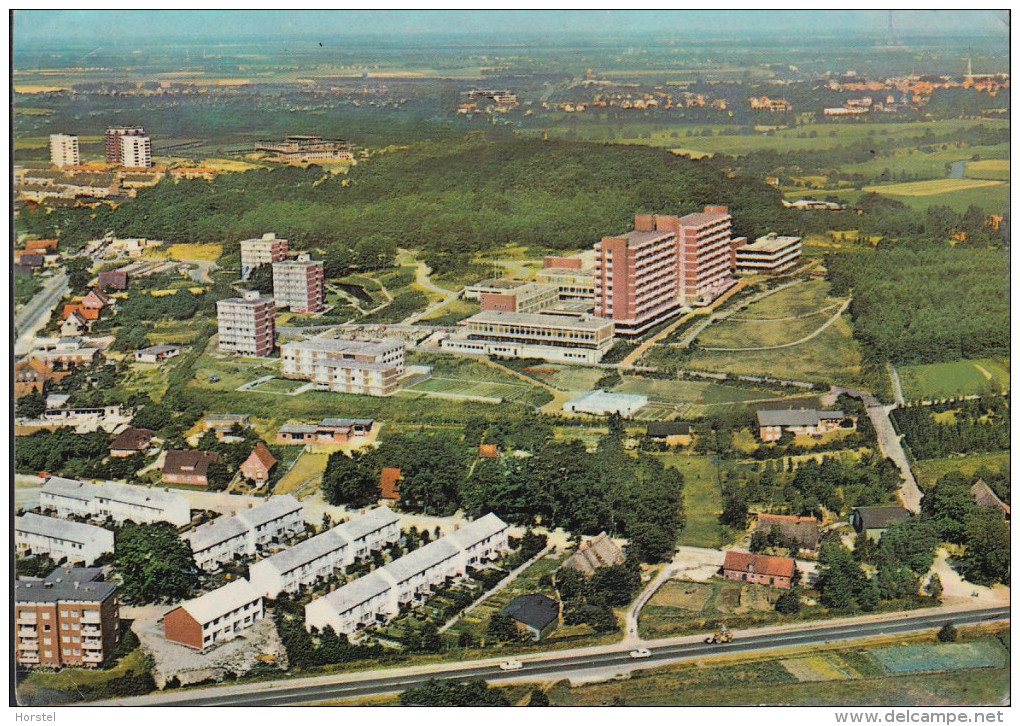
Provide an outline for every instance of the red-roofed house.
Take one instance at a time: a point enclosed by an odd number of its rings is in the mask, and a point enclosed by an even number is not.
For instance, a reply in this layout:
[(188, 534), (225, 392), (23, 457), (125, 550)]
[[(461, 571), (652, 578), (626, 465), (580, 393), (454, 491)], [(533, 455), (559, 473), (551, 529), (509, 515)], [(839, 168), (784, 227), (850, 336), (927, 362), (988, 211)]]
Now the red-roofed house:
[(94, 321), (99, 319), (101, 309), (86, 307), (80, 302), (78, 303), (71, 303), (65, 304), (61, 314), (61, 320), (65, 320), (71, 315), (75, 313), (79, 314), (85, 321)]
[(791, 580), (794, 574), (795, 561), (791, 558), (763, 555), (733, 550), (726, 551), (723, 567), (723, 574), (725, 579), (734, 581), (760, 584), (787, 589), (791, 588)]
[(240, 469), (242, 476), (251, 481), (261, 484), (268, 480), (270, 472), (277, 462), (275, 458), (263, 442), (259, 441), (255, 446), (249, 456), (241, 466)]
[(56, 252), (58, 247), (58, 241), (55, 239), (44, 239), (42, 240), (31, 240), (26, 242), (25, 246), (25, 250), (29, 252), (35, 252), (39, 253), (50, 252)]
[(498, 458), (498, 447), (494, 444), (480, 444), (478, 450), (478, 457), (485, 459), (493, 459)]
[(81, 305), (87, 309), (92, 309), (101, 310), (109, 305), (111, 301), (106, 295), (97, 288), (93, 288), (83, 299)]
[(381, 469), (380, 482), (380, 498), (384, 500), (395, 502), (400, 500), (400, 490), (399, 483), (402, 478), (401, 468), (385, 467)]

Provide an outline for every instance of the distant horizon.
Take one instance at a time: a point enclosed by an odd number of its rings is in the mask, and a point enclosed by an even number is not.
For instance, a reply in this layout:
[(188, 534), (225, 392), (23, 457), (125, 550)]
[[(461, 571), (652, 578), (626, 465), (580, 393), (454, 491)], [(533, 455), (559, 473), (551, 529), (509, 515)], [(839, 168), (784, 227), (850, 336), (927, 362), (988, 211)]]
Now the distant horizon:
[(767, 11), (700, 10), (682, 11), (512, 11), (508, 10), (420, 11), (326, 11), (128, 10), (108, 11), (22, 10), (13, 12), (12, 33), (15, 49), (64, 47), (98, 43), (112, 48), (164, 39), (162, 47), (211, 42), (226, 45), (244, 41), (321, 42), (339, 37), (347, 41), (394, 38), (420, 45), (448, 40), (464, 41), (472, 38), (549, 41), (558, 38), (567, 45), (573, 39), (598, 37), (620, 41), (639, 32), (634, 44), (656, 39), (737, 38), (747, 37), (802, 38), (806, 31), (813, 37), (921, 38), (928, 37), (1008, 37), (1008, 12), (923, 10), (893, 11), (891, 36), (889, 12), (878, 10), (842, 11)]

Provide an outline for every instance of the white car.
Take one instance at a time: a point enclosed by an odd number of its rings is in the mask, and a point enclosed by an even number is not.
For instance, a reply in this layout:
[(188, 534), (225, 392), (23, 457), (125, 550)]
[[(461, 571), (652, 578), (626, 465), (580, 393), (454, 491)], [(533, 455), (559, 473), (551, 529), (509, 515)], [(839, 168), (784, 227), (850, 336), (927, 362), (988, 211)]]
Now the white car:
[(511, 659), (503, 662), (499, 664), (500, 670), (507, 671), (512, 671), (522, 669), (523, 665), (520, 661), (515, 659)]
[(640, 648), (629, 652), (629, 657), (633, 659), (641, 659), (651, 657), (651, 651), (646, 648)]

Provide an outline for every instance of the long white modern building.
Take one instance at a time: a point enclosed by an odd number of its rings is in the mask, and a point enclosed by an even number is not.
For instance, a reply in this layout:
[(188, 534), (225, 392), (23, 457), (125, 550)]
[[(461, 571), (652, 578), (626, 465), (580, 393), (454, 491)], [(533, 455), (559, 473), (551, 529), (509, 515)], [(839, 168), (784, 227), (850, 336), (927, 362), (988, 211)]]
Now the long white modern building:
[(187, 525), (191, 519), (189, 503), (183, 495), (160, 489), (110, 482), (94, 483), (59, 477), (49, 477), (40, 489), (39, 500), (41, 508), (45, 510), (55, 510), (59, 517), (79, 516), (96, 517), (108, 517), (118, 523), (129, 521), (146, 524), (164, 521), (179, 527)]
[(427, 597), (434, 589), (452, 578), (464, 575), (469, 567), (480, 567), (496, 559), (500, 553), (508, 548), (508, 525), (491, 513), (452, 533), (412, 552), (324, 596), (311, 601), (305, 608), (306, 628), (323, 629), (328, 626), (338, 633), (351, 634), (367, 626), (382, 622), (400, 612), (401, 605), (409, 605)]
[(249, 579), (256, 590), (266, 597), (274, 598), (282, 592), (291, 593), (322, 578), (330, 577), (338, 570), (399, 539), (400, 531), (397, 516), (388, 508), (383, 506), (348, 521), (277, 554), (253, 564), (249, 567)]
[(65, 558), (70, 563), (82, 563), (88, 567), (104, 554), (114, 552), (114, 533), (104, 528), (30, 513), (15, 518), (15, 534), (16, 548), (19, 554), (47, 555), (57, 562)]
[(302, 506), (295, 498), (289, 495), (273, 496), (266, 502), (242, 511), (231, 517), (221, 517), (183, 534), (191, 545), (195, 563), (202, 570), (213, 570), (237, 557), (255, 555), (259, 547), (276, 540), (284, 539), (297, 533), (304, 529)]
[(380, 340), (352, 339), (313, 338), (306, 340), (290, 342), (281, 346), (281, 372), (286, 377), (311, 381), (326, 389), (339, 392), (378, 396), (389, 395), (397, 391), (399, 379), (405, 372), (405, 345), (401, 340), (384, 339)]
[(552, 362), (597, 364), (613, 345), (614, 326), (613, 321), (581, 315), (576, 316), (492, 311), (483, 311), (460, 322), (461, 329), (441, 342), (441, 348), (446, 351), (479, 356), (493, 355), (514, 358), (538, 357)]

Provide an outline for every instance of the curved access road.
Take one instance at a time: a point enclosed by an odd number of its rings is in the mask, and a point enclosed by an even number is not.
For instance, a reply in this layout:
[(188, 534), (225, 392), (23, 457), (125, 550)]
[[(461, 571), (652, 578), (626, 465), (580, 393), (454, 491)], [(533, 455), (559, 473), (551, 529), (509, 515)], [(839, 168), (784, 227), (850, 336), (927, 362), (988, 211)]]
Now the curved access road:
[(169, 706), (278, 706), (395, 693), (433, 678), (448, 680), (480, 678), (490, 682), (539, 682), (567, 678), (581, 674), (618, 673), (682, 662), (691, 659), (796, 646), (805, 646), (937, 629), (948, 622), (960, 625), (1009, 620), (1010, 607), (965, 610), (942, 608), (806, 623), (734, 632), (734, 642), (712, 646), (704, 643), (702, 634), (645, 643), (652, 651), (651, 657), (635, 661), (628, 656), (630, 646), (619, 644), (594, 648), (558, 651), (519, 657), (524, 667), (515, 671), (501, 671), (498, 658), (397, 669), (169, 692), (91, 703), (100, 706)]

